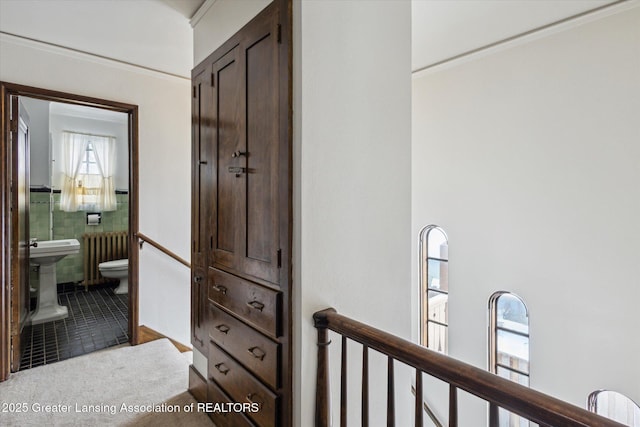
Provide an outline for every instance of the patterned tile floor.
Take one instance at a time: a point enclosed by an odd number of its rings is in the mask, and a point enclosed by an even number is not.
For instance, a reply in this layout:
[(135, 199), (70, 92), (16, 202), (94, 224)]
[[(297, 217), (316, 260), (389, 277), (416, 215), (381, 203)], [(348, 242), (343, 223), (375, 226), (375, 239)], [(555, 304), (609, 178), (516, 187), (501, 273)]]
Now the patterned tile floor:
[(83, 286), (76, 287), (67, 285), (58, 293), (59, 303), (69, 308), (68, 318), (33, 326), (27, 326), (25, 333), (27, 337), (20, 365), (21, 370), (52, 363), (128, 342), (128, 294), (119, 295), (113, 294), (113, 287), (103, 287), (90, 290), (86, 293)]

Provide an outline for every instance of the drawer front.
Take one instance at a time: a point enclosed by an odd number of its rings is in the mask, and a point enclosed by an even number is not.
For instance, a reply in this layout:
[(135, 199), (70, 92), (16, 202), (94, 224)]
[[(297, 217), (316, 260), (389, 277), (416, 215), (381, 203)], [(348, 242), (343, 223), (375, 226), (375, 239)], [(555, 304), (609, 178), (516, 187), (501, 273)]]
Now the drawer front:
[(278, 396), (272, 392), (236, 362), (226, 353), (212, 342), (209, 351), (208, 365), (209, 377), (215, 381), (225, 391), (233, 401), (240, 403), (256, 403), (260, 406), (258, 412), (247, 412), (246, 415), (262, 427), (274, 427), (278, 425), (277, 420)]
[(209, 267), (209, 279), (208, 298), (215, 303), (227, 309), (257, 328), (276, 338), (281, 335), (280, 318), (282, 293), (278, 292), (222, 271)]
[[(240, 413), (236, 412), (232, 412), (218, 411), (214, 410), (213, 412), (209, 412), (209, 415), (212, 420), (217, 426), (234, 427), (253, 427), (256, 426), (252, 423), (244, 416)], [(226, 395), (213, 381), (208, 381), (207, 393), (208, 397), (207, 402), (210, 402), (214, 404), (221, 404), (225, 407), (230, 403), (234, 403)]]
[(258, 377), (274, 389), (279, 387), (280, 344), (274, 342), (264, 335), (253, 329), (231, 315), (218, 308), (210, 302), (209, 307), (210, 330), (208, 335), (212, 340)]

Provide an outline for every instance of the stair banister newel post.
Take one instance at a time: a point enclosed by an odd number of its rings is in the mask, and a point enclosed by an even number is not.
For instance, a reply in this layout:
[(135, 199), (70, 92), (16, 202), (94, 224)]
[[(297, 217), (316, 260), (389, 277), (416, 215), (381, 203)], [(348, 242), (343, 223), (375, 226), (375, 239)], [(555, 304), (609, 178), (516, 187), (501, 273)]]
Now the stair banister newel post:
[(334, 309), (330, 308), (314, 314), (314, 325), (318, 332), (318, 345), (316, 395), (315, 422), (315, 427), (331, 427), (330, 401), (329, 370), (328, 347), (331, 342), (328, 338), (327, 322), (325, 314), (328, 312), (336, 313)]

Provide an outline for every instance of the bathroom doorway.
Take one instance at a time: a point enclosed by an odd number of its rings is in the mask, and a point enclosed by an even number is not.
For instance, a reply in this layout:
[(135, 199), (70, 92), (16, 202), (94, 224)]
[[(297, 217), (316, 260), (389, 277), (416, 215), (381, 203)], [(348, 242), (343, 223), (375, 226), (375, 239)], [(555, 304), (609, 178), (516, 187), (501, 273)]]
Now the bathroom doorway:
[[(137, 344), (138, 304), (138, 245), (135, 237), (138, 226), (137, 183), (137, 106), (7, 83), (2, 83), (3, 218), (12, 219), (2, 223), (2, 294), (1, 363), (0, 381), (6, 379), (9, 373), (77, 356), (124, 343)], [(16, 153), (12, 139), (16, 139), (10, 115), (12, 101), (21, 103), (29, 118), (28, 181), (30, 185), (20, 197), (26, 200), (27, 238), (16, 233), (17, 210), (11, 208), (22, 191), (11, 185)], [(11, 313), (26, 293), (30, 296), (29, 319), (17, 323)], [(28, 271), (28, 290), (16, 285), (24, 271)]]

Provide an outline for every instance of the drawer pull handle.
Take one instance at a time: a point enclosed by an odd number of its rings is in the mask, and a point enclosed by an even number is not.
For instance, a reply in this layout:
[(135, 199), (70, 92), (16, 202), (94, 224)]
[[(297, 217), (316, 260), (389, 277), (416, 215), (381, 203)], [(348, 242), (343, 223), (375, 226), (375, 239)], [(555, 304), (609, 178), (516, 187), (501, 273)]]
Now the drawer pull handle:
[(228, 331), (231, 329), (227, 325), (221, 324), (214, 327), (222, 333), (224, 334), (228, 334)]
[(229, 371), (230, 369), (223, 364), (225, 363), (219, 363), (214, 366), (221, 374), (226, 375)]
[(247, 395), (246, 396), (247, 401), (251, 404), (256, 404), (260, 406), (262, 406), (262, 402), (255, 400), (252, 399), (259, 394), (256, 393), (251, 393)]
[(262, 312), (263, 308), (264, 308), (264, 304), (260, 302), (255, 300), (247, 303), (248, 306), (261, 312)]
[(249, 354), (250, 353), (256, 358), (262, 361), (264, 358), (266, 354), (262, 349), (257, 346), (255, 346), (248, 349)]
[(219, 285), (215, 285), (211, 288), (214, 289), (216, 291), (226, 295), (227, 289), (225, 286)]

